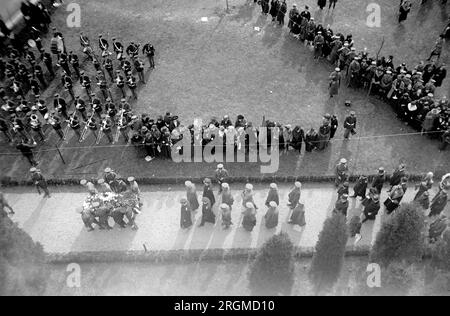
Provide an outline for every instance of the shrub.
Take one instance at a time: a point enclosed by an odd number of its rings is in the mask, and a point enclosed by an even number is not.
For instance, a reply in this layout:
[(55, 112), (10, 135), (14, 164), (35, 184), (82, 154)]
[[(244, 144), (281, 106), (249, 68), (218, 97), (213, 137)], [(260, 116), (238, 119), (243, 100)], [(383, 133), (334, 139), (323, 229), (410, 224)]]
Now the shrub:
[(249, 288), (252, 294), (256, 296), (269, 295), (290, 295), (294, 282), (294, 271), (295, 267), (294, 256), (294, 246), (289, 237), (286, 233), (281, 233), (273, 236), (264, 244), (258, 252), (250, 268), (248, 277), (249, 281)]
[(387, 268), (381, 271), (381, 287), (379, 290), (379, 295), (398, 296), (402, 296), (407, 295), (413, 284), (413, 273), (412, 268), (409, 264), (405, 263), (394, 262), (390, 264)]
[(431, 263), (433, 268), (439, 269), (445, 271), (450, 272), (450, 229), (443, 233), (443, 237), (438, 241), (433, 249), (432, 254), (432, 259)]
[(21, 229), (8, 218), (0, 219), (0, 296), (9, 295), (17, 296), (22, 295), (34, 296), (39, 295), (43, 295), (46, 289), (46, 284), (49, 274), (45, 260), (45, 254), (41, 245), (35, 243), (28, 234)]
[(417, 204), (402, 204), (395, 213), (383, 223), (381, 228), (377, 235), (376, 240), (371, 253), (371, 262), (375, 262), (387, 267), (390, 263), (407, 261), (409, 263), (415, 262), (421, 259), (424, 247), (425, 237), (424, 239), (425, 219), (422, 211)]
[(346, 246), (348, 238), (348, 230), (345, 216), (339, 214), (335, 214), (325, 221), (323, 229), (320, 234), (315, 250), (309, 275), (310, 280), (313, 284), (316, 294), (318, 294), (326, 288), (331, 289), (339, 278), (342, 269)]

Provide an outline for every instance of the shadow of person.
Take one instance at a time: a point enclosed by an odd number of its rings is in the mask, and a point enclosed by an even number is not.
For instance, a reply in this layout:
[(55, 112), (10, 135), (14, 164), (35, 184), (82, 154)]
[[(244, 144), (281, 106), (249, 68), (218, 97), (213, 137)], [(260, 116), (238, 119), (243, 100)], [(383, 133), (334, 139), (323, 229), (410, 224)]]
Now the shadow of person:
[(204, 264), (204, 269), (202, 269), (202, 274), (201, 274), (204, 278), (201, 282), (200, 287), (200, 291), (204, 292), (208, 290), (208, 286), (210, 285), (216, 274), (218, 269), (219, 263), (214, 262), (212, 263)]
[(30, 232), (33, 228), (36, 223), (37, 223), (41, 213), (47, 201), (48, 200), (43, 198), (39, 203), (31, 215), (26, 222), (25, 221), (22, 227), (24, 231)]
[(252, 20), (253, 16), (254, 8), (253, 6), (249, 6), (244, 4), (245, 5), (240, 6), (237, 12), (230, 17), (231, 22), (232, 21), (235, 21), (240, 23), (245, 24)]
[(269, 48), (273, 46), (280, 40), (283, 29), (276, 24), (272, 23), (268, 23), (264, 28), (264, 33), (262, 39), (262, 43)]

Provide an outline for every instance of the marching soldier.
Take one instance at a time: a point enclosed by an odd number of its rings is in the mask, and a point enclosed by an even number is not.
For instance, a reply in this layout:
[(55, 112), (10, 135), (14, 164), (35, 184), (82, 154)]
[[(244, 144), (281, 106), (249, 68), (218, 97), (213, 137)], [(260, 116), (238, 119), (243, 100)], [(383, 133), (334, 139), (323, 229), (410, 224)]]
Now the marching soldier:
[(124, 115), (127, 115), (131, 113), (131, 106), (124, 97), (123, 99), (122, 97), (119, 107), (120, 110), (124, 110)]
[(110, 118), (112, 122), (113, 126), (114, 125), (115, 119), (116, 114), (117, 116), (117, 111), (115, 105), (111, 100), (112, 99), (108, 98), (106, 100), (105, 109), (106, 113)]
[(101, 102), (95, 95), (96, 94), (92, 94), (92, 104), (91, 102), (92, 111), (96, 113), (99, 118), (100, 119), (101, 119), (102, 111), (103, 113), (103, 108)]
[(31, 90), (36, 98), (37, 95), (40, 95), (40, 88), (39, 83), (36, 79), (35, 80), (31, 74), (30, 73), (29, 78), (30, 86)]
[(85, 101), (78, 96), (76, 96), (75, 99), (75, 108), (80, 114), (83, 120), (85, 121), (87, 120), (86, 111), (86, 106)]
[(100, 72), (99, 71), (103, 73), (102, 65), (101, 65), (100, 61), (96, 58), (94, 58), (93, 63), (94, 67), (96, 71), (96, 72)]
[(47, 182), (40, 170), (34, 167), (30, 169), (31, 174), (31, 178), (35, 185), (39, 195), (41, 194), (41, 188), (44, 192), (44, 198), (50, 198), (50, 193), (48, 189)]
[(150, 67), (151, 68), (155, 68), (154, 58), (155, 52), (155, 50), (152, 44), (150, 43), (146, 43), (148, 44), (145, 44), (142, 51), (144, 55), (146, 55), (149, 61)]
[(114, 38), (112, 38), (114, 52), (116, 53), (118, 61), (119, 59), (120, 61), (122, 54), (123, 56), (124, 49), (123, 45)]
[(62, 130), (61, 120), (55, 113), (55, 111), (53, 111), (46, 115), (48, 115), (48, 121), (55, 131), (62, 141), (63, 137), (64, 139), (64, 134)]
[(103, 66), (104, 68), (107, 72), (111, 80), (111, 82), (114, 82), (114, 66), (112, 60), (110, 58), (106, 58), (103, 63)]
[(132, 95), (137, 101), (138, 97), (136, 92), (137, 86), (136, 78), (132, 75), (130, 76), (129, 76), (127, 80), (127, 84), (132, 93)]
[(92, 100), (91, 97), (92, 90), (91, 85), (91, 81), (89, 77), (90, 76), (85, 75), (84, 71), (81, 71), (80, 74), (81, 75), (80, 79), (80, 83), (83, 88), (84, 88), (89, 99)]
[(126, 52), (131, 59), (133, 60), (138, 56), (139, 52), (139, 45), (138, 45), (133, 42), (132, 41), (128, 47), (127, 46)]
[(39, 81), (44, 88), (45, 86), (46, 88), (47, 84), (45, 80), (42, 68), (40, 65), (36, 65), (34, 68), (34, 74), (35, 76)]
[(108, 139), (108, 140), (111, 144), (113, 143), (112, 130), (112, 125), (111, 120), (105, 113), (102, 117), (103, 120), (102, 123), (101, 129)]
[[(126, 114), (124, 110), (121, 110), (121, 114), (119, 118), (117, 127), (120, 132), (124, 138), (126, 143), (130, 142), (129, 141), (129, 133), (131, 121), (130, 117)], [(117, 139), (118, 141), (118, 136)]]
[(39, 99), (36, 104), (37, 105), (37, 109), (44, 119), (46, 115), (48, 113), (48, 109), (47, 105), (46, 105), (44, 100), (40, 99)]
[(13, 84), (12, 82), (11, 89), (15, 94), (16, 97), (24, 97), (24, 92), (22, 86), (22, 84), (16, 79), (14, 79)]
[(144, 85), (145, 83), (144, 70), (145, 68), (144, 63), (138, 58), (137, 58), (134, 63), (136, 71), (138, 74), (139, 79)]
[(21, 139), (27, 140), (30, 138), (25, 129), (25, 128), (24, 124), (20, 118), (18, 118), (15, 114), (11, 116), (12, 129), (13, 131), (16, 135), (18, 134), (23, 138)]
[(96, 121), (92, 114), (87, 122), (87, 125), (86, 125), (93, 134), (95, 139), (97, 139), (98, 135), (97, 134), (98, 126)]
[(69, 63), (68, 58), (66, 54), (62, 53), (58, 61), (58, 65), (70, 76), (72, 75), (69, 67)]
[(39, 117), (35, 114), (32, 114), (30, 117), (30, 126), (31, 128), (34, 132), (36, 134), (40, 137), (42, 142), (46, 141), (45, 140), (45, 137), (42, 128), (42, 124), (38, 118)]
[(79, 59), (77, 55), (71, 51), (69, 54), (69, 61), (73, 68), (78, 79), (79, 78), (81, 77), (80, 72), (80, 68)]
[(98, 40), (100, 50), (102, 51), (102, 56), (104, 57), (108, 55), (109, 44), (107, 40), (103, 38), (102, 34), (100, 34), (99, 37), (99, 42)]
[(121, 65), (122, 71), (123, 71), (125, 76), (127, 77), (131, 75), (132, 73), (132, 66), (130, 62), (131, 61), (126, 60), (122, 60)]
[(69, 117), (67, 113), (67, 105), (66, 101), (62, 98), (61, 98), (59, 94), (55, 94), (54, 105), (54, 109), (60, 114), (65, 118), (63, 119), (68, 119)]
[(67, 91), (68, 91), (72, 99), (75, 100), (75, 97), (73, 89), (73, 82), (70, 76), (67, 75), (67, 73), (63, 72), (62, 79), (62, 83), (66, 90)]
[(81, 135), (80, 130), (81, 126), (78, 118), (76, 114), (76, 112), (72, 112), (70, 118), (67, 122), (69, 123), (70, 128), (74, 131), (78, 138), (78, 141), (82, 140), (81, 139)]
[(53, 77), (55, 76), (53, 69), (52, 57), (50, 53), (44, 51), (42, 59), (48, 70), (49, 74)]
[(108, 99), (108, 88), (106, 80), (102, 72), (101, 71), (97, 71), (96, 80), (99, 87), (105, 100)]
[(81, 32), (80, 33), (80, 37), (79, 35), (80, 40), (80, 44), (83, 50), (88, 47), (90, 46), (90, 41), (88, 37), (83, 34), (85, 33)]
[(120, 70), (117, 70), (116, 73), (115, 82), (118, 88), (121, 90), (123, 98), (126, 98), (125, 87), (125, 81), (123, 77), (120, 73)]

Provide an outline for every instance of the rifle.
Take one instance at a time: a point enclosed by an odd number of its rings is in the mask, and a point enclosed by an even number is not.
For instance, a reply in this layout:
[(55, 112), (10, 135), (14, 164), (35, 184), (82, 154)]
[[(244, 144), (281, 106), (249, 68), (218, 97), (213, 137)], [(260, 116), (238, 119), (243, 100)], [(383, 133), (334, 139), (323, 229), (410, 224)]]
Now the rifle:
[(118, 142), (120, 135), (120, 129), (124, 127), (123, 120), (125, 111), (123, 108), (121, 111), (121, 115), (118, 121), (116, 134), (115, 135), (114, 140), (113, 144), (114, 143)]
[(85, 123), (85, 128), (84, 128), (79, 141), (80, 143), (84, 141), (87, 135), (88, 130), (89, 126), (88, 128), (88, 121), (89, 123), (95, 114), (95, 112), (94, 110), (91, 116)]
[(104, 133), (103, 131), (106, 126), (107, 121), (106, 117), (102, 122), (102, 127), (101, 125), (100, 129), (96, 142), (97, 146), (99, 144), (101, 139), (102, 139)]

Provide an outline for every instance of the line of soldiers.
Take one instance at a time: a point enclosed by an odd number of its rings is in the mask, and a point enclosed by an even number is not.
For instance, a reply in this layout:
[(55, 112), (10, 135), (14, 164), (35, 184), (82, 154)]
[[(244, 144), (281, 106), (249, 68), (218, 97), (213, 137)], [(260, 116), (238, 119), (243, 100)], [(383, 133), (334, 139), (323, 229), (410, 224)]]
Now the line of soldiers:
[[(144, 70), (144, 63), (139, 58), (139, 45), (131, 43), (125, 51), (131, 60), (126, 59), (123, 54), (124, 50), (121, 43), (113, 39), (113, 48), (120, 63), (119, 68), (114, 72), (114, 63), (110, 57), (109, 46), (108, 42), (100, 34), (98, 43), (103, 60), (102, 64), (92, 48), (89, 40), (82, 32), (80, 36), (80, 43), (85, 54), (91, 59), (96, 70), (96, 82), (104, 101), (104, 105), (94, 92), (93, 85), (90, 78), (80, 67), (80, 62), (78, 56), (72, 52), (67, 53), (62, 34), (55, 29), (51, 43), (51, 51), (58, 61), (57, 66), (62, 69), (61, 74), (61, 82), (71, 98), (71, 102), (66, 101), (59, 93), (54, 96), (53, 110), (49, 110), (47, 105), (40, 96), (41, 88), (48, 86), (41, 66), (36, 64), (36, 58), (28, 46), (24, 47), (23, 57), (12, 46), (8, 48), (10, 60), (5, 66), (5, 71), (0, 71), (13, 81), (12, 91), (18, 101), (10, 97), (5, 89), (0, 89), (0, 96), (3, 100), (0, 119), (0, 129), (8, 141), (12, 143), (15, 138), (18, 143), (31, 144), (36, 143), (36, 139), (45, 141), (45, 125), (51, 125), (60, 139), (66, 139), (69, 129), (73, 130), (80, 142), (84, 141), (90, 131), (94, 136), (98, 144), (104, 134), (110, 143), (117, 142), (122, 134), (127, 143), (129, 139), (129, 129), (133, 117), (125, 89), (126, 83), (136, 100), (137, 79), (133, 75), (133, 64), (141, 82), (145, 83)], [(40, 59), (46, 66), (51, 78), (55, 77), (54, 67), (51, 54), (46, 53), (41, 46), (37, 48), (41, 53)], [(113, 96), (105, 73), (109, 74), (111, 81), (115, 82), (122, 95), (121, 103), (116, 105), (113, 101)], [(86, 103), (80, 96), (75, 95), (74, 88), (73, 74), (76, 75), (88, 99), (90, 108), (88, 111)], [(150, 68), (155, 68), (154, 58), (155, 48), (149, 43), (144, 45), (142, 52), (149, 60)], [(22, 63), (21, 57), (31, 64), (30, 70)], [(27, 91), (32, 91), (30, 101), (26, 101)], [(69, 113), (72, 101), (75, 105), (75, 109)], [(113, 126), (117, 127), (113, 136)], [(63, 129), (64, 122), (68, 124)]]

